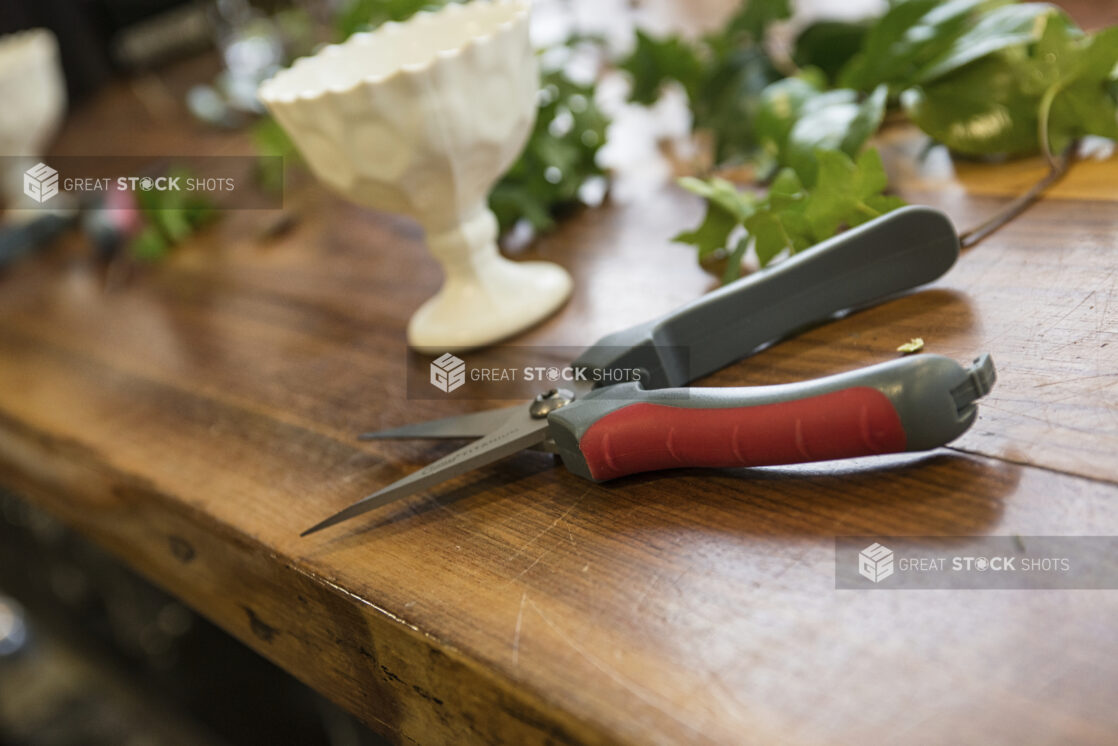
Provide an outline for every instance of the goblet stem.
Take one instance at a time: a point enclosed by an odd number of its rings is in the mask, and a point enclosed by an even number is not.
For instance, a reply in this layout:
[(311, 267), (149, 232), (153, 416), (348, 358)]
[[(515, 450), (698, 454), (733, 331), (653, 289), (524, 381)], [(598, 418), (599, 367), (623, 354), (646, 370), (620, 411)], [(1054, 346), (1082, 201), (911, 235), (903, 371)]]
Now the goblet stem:
[(445, 277), (442, 289), (413, 315), (408, 327), (408, 344), (421, 351), (435, 353), (466, 350), (491, 344), (535, 325), (558, 309), (569, 298), (572, 282), (567, 272), (557, 265), (546, 262), (513, 262), (500, 255), (496, 244), (497, 222), (491, 211), (481, 202), (456, 226), (439, 230), (426, 226), (428, 248), (443, 267)]
[(430, 251), (442, 266), (448, 281), (478, 280), (494, 262), (505, 261), (497, 248), (498, 225), (493, 213), (483, 205), (478, 205), (458, 224), (448, 229), (436, 231), (424, 226), (427, 244)]

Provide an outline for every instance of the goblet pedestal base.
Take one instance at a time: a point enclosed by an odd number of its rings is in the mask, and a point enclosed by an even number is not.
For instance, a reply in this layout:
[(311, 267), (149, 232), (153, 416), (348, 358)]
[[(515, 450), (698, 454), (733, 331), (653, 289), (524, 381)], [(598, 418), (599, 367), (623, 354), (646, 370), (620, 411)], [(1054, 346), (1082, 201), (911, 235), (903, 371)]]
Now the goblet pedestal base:
[(571, 277), (562, 267), (546, 262), (512, 262), (498, 255), (483, 273), (462, 277), (449, 276), (441, 290), (419, 308), (410, 320), (407, 330), (408, 344), (418, 351), (433, 354), (465, 351), (485, 346), (509, 337), (536, 325), (559, 309), (569, 297), (572, 285)]
[(445, 281), (439, 292), (419, 308), (409, 321), (407, 332), (409, 345), (420, 352), (439, 354), (479, 348), (499, 341), (532, 327), (558, 310), (570, 296), (573, 281), (563, 268), (546, 261), (512, 262), (499, 253), (496, 243), (498, 227), (492, 212), (481, 202), (452, 228), (439, 230), (425, 227), (428, 248), (444, 269)]

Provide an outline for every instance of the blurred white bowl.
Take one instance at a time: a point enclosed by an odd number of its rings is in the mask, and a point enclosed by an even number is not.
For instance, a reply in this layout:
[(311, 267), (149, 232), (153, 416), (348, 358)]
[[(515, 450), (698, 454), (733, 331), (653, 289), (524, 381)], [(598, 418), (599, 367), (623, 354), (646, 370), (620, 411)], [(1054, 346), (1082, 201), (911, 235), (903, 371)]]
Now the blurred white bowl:
[(22, 172), (36, 163), (56, 133), (65, 111), (66, 101), (65, 81), (60, 62), (58, 43), (53, 33), (45, 29), (34, 29), (0, 37), (0, 191), (10, 197), (22, 194)]

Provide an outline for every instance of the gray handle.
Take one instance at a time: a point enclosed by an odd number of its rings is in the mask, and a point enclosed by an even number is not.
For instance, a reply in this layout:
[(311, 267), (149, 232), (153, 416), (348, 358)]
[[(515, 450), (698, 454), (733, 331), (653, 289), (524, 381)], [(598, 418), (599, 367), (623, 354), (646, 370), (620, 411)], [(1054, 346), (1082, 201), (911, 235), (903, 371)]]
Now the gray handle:
[(829, 239), (768, 269), (759, 271), (710, 293), (662, 317), (604, 337), (575, 360), (574, 367), (623, 371), (619, 376), (599, 376), (590, 380), (624, 380), (624, 370), (643, 369), (641, 380), (647, 389), (685, 385), (796, 331), (829, 318), (841, 311), (869, 305), (886, 297), (938, 279), (954, 264), (960, 250), (957, 234), (947, 215), (931, 208), (912, 206), (900, 209)]

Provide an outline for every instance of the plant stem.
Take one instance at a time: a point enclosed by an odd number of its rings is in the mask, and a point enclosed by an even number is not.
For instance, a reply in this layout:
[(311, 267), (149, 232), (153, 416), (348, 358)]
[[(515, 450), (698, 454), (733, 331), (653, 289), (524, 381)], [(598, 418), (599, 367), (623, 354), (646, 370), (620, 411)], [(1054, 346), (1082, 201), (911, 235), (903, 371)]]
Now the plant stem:
[(882, 214), (865, 204), (863, 201), (859, 201), (855, 206), (858, 211), (872, 219), (878, 217)]
[(1044, 155), (1050, 166), (1055, 170), (1058, 164), (1052, 152), (1049, 137), (1049, 121), (1051, 114), (1051, 108), (1056, 97), (1063, 87), (1060, 82), (1052, 85), (1044, 92), (1038, 110), (1038, 139)]
[(1047, 189), (1061, 180), (1066, 174), (1074, 162), (1079, 140), (1073, 140), (1058, 158), (1050, 160), (1050, 171), (1025, 193), (1016, 198), (979, 225), (963, 233), (960, 237), (961, 248), (970, 248), (1014, 219), (1040, 198)]

